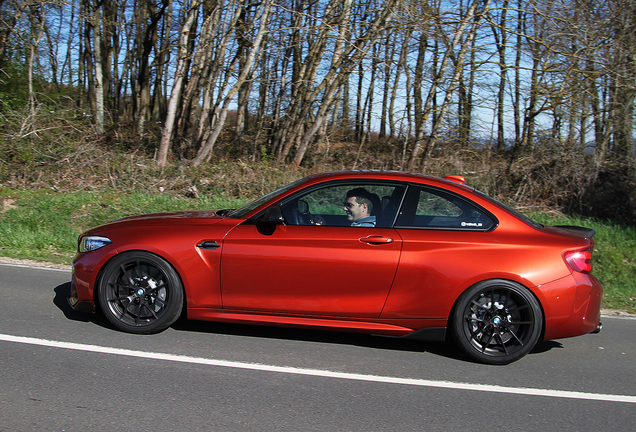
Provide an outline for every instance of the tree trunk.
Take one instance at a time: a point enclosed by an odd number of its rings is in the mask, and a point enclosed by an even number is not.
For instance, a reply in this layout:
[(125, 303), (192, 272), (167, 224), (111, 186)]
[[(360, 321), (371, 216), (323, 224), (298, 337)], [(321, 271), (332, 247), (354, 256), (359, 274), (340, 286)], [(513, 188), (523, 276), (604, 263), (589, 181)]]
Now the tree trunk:
[(95, 119), (96, 131), (100, 134), (104, 132), (104, 97), (103, 74), (101, 49), (102, 43), (101, 18), (99, 10), (97, 7), (93, 9), (93, 49), (95, 65), (95, 113), (94, 111)]
[(184, 84), (187, 74), (187, 67), (189, 60), (188, 44), (190, 36), (190, 32), (198, 17), (198, 11), (199, 3), (195, 2), (189, 11), (184, 24), (181, 30), (178, 45), (179, 50), (177, 66), (173, 87), (167, 108), (167, 114), (157, 155), (157, 164), (160, 166), (165, 166), (173, 135), (174, 128), (176, 123), (178, 107), (181, 101), (181, 96)]
[(27, 74), (29, 105), (29, 109), (32, 122), (33, 121), (36, 113), (36, 105), (35, 94), (33, 86), (33, 66), (35, 58), (35, 54), (44, 30), (45, 22), (45, 18), (42, 14), (44, 9), (39, 5), (33, 5), (29, 7), (29, 18), (31, 29), (31, 33), (29, 41), (29, 46), (27, 66)]
[(492, 30), (499, 58), (499, 71), (500, 69), (499, 83), (497, 95), (496, 114), (497, 129), (496, 150), (501, 152), (505, 150), (505, 95), (507, 79), (507, 63), (506, 56), (507, 36), (506, 19), (508, 7), (508, 0), (504, 0), (502, 8), (499, 22), (497, 26), (493, 25)]

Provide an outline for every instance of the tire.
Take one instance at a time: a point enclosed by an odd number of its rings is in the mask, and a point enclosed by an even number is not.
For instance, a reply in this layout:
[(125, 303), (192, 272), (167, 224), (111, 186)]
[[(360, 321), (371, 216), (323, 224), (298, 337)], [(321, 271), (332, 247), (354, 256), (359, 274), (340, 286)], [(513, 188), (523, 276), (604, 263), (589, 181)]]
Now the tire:
[(147, 334), (156, 333), (164, 330), (177, 320), (181, 314), (183, 302), (183, 286), (177, 273), (169, 263), (160, 257), (146, 252), (129, 252), (116, 256), (106, 266), (98, 284), (98, 300), (102, 311), (110, 323), (122, 331), (138, 334)]
[(461, 295), (452, 316), (452, 331), (455, 339), (461, 349), (478, 362), (495, 365), (504, 365), (516, 361), (531, 351), (541, 337), (543, 322), (542, 310), (538, 301), (528, 289), (516, 283), (506, 280), (488, 280), (476, 284)]

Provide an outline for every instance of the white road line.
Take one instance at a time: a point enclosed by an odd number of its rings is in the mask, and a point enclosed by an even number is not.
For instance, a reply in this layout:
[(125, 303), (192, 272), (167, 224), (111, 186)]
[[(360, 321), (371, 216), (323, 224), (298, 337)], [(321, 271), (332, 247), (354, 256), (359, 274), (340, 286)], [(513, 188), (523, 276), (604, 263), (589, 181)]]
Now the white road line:
[(636, 316), (626, 315), (612, 315), (602, 314), (602, 320), (609, 319), (628, 320), (636, 320)]
[(0, 262), (1, 267), (2, 266), (12, 267), (25, 268), (43, 270), (47, 270), (59, 272), (63, 272), (70, 273), (72, 269), (70, 267), (68, 268), (61, 268), (42, 266), (23, 264)]
[(322, 370), (228, 361), (161, 353), (156, 353), (91, 345), (48, 340), (35, 338), (0, 334), (0, 341), (11, 342), (97, 353), (194, 364), (290, 374), (371, 382), (417, 386), (449, 389), (550, 397), (612, 402), (636, 403), (636, 396), (602, 394), (544, 389), (507, 387), (500, 386), (405, 378), (359, 374)]

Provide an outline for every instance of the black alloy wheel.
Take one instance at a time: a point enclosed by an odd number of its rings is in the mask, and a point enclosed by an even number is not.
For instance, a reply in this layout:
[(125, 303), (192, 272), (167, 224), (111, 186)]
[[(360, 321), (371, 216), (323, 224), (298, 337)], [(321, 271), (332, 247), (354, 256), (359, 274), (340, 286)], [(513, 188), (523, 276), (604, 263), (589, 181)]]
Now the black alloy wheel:
[(160, 257), (146, 252), (128, 252), (115, 257), (106, 266), (98, 285), (98, 298), (101, 309), (106, 317), (114, 326), (123, 331), (140, 334), (147, 334), (159, 332), (167, 328), (178, 319), (182, 309), (183, 301), (183, 286), (177, 273), (169, 263)]
[(529, 290), (519, 284), (506, 280), (489, 280), (476, 284), (463, 294), (454, 310), (453, 323), (453, 334), (460, 347), (473, 359), (483, 363), (497, 365), (508, 364), (521, 358), (531, 351), (540, 338), (543, 324), (543, 315), (539, 302)]

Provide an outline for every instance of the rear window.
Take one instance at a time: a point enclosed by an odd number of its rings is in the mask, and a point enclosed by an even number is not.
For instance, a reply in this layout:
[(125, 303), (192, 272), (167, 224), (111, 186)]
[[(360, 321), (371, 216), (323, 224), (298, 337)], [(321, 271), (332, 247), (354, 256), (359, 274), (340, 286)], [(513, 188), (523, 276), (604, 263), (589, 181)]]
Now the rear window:
[(496, 220), (486, 211), (477, 205), (459, 196), (447, 192), (440, 189), (416, 186), (411, 186), (396, 225), (402, 228), (437, 229), (489, 231), (496, 226)]
[(539, 229), (545, 226), (540, 223), (536, 222), (529, 217), (518, 211), (512, 208), (485, 194), (485, 193), (474, 190), (475, 193), (501, 207), (527, 223), (532, 226)]

